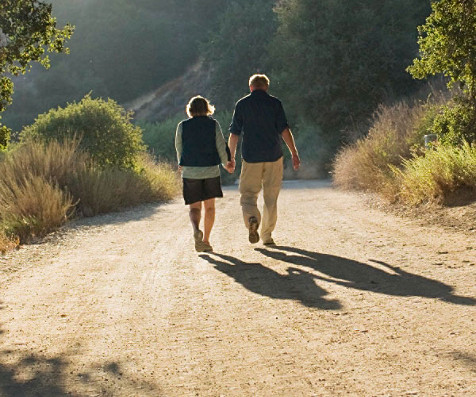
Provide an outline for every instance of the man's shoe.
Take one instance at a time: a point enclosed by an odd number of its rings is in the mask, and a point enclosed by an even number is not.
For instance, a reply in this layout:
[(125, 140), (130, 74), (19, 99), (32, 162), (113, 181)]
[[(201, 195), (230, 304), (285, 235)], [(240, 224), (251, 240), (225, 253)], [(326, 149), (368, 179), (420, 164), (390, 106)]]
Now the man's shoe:
[(263, 242), (264, 245), (267, 246), (273, 246), (277, 244), (275, 242), (272, 237), (265, 239)]
[(259, 225), (258, 221), (256, 217), (253, 216), (249, 218), (249, 242), (253, 244), (257, 243), (259, 241), (259, 237), (258, 230)]

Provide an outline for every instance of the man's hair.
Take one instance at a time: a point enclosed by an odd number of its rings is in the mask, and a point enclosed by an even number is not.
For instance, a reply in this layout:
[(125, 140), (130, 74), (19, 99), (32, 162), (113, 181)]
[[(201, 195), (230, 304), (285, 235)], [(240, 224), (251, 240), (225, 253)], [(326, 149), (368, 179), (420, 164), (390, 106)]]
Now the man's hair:
[(213, 114), (215, 110), (215, 107), (209, 103), (207, 99), (199, 95), (190, 99), (189, 103), (188, 103), (186, 108), (186, 112), (189, 117), (201, 116), (206, 115), (208, 116)]
[(268, 77), (264, 74), (255, 74), (250, 77), (249, 82), (249, 86), (260, 89), (258, 88), (268, 88), (270, 81)]

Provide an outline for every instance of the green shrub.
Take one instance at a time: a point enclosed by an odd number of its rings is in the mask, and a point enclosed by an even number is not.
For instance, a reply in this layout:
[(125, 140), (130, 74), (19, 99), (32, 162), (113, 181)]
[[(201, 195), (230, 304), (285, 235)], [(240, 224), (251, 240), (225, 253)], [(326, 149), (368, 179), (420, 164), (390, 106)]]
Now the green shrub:
[(177, 124), (182, 120), (185, 119), (185, 115), (178, 114), (178, 115), (163, 121), (154, 123), (148, 122), (142, 122), (138, 124), (143, 129), (143, 139), (148, 151), (154, 155), (159, 161), (166, 161), (172, 163), (177, 163), (177, 158), (175, 148), (175, 136)]
[(433, 133), (437, 134), (441, 142), (453, 145), (460, 145), (464, 142), (476, 142), (476, 114), (474, 108), (468, 103), (460, 99), (458, 100), (453, 100), (441, 107), (439, 112), (435, 117), (431, 128)]
[(90, 154), (93, 161), (101, 167), (112, 166), (124, 169), (133, 169), (136, 165), (138, 154), (143, 148), (141, 129), (131, 124), (131, 114), (127, 112), (113, 100), (92, 99), (88, 94), (78, 103), (72, 103), (63, 108), (59, 107), (39, 116), (33, 125), (26, 127), (21, 133), (22, 140), (37, 139), (49, 141), (53, 140), (62, 141), (66, 138), (80, 140), (80, 147)]
[(394, 168), (400, 187), (399, 198), (406, 203), (414, 205), (426, 202), (436, 202), (442, 204), (451, 204), (455, 201), (461, 201), (461, 197), (468, 202), (476, 200), (476, 146), (465, 143), (461, 148), (448, 145), (437, 145), (434, 150), (427, 150), (424, 156), (417, 156), (403, 161), (403, 169)]

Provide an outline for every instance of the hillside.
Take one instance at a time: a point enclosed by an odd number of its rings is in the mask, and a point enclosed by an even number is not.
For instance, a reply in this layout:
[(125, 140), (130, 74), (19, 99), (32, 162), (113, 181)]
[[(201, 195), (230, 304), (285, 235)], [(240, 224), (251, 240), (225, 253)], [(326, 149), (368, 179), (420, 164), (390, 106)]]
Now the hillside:
[(160, 121), (184, 111), (185, 106), (191, 97), (199, 94), (207, 97), (210, 90), (210, 71), (205, 68), (202, 61), (198, 61), (181, 76), (168, 82), (152, 92), (125, 104), (125, 108), (134, 112), (134, 119), (138, 121)]

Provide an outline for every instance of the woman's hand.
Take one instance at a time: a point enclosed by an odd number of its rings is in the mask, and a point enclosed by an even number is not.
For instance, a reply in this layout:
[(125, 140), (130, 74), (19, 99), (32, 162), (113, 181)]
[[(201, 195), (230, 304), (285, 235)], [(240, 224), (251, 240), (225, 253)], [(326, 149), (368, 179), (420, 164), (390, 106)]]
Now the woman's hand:
[(235, 162), (233, 159), (232, 161), (228, 161), (224, 168), (231, 174), (232, 173), (235, 171)]

